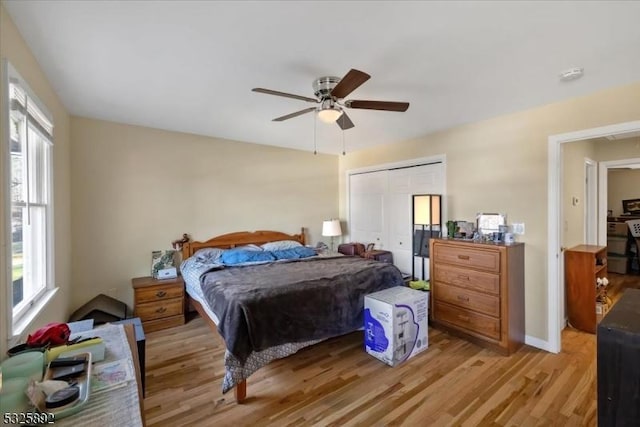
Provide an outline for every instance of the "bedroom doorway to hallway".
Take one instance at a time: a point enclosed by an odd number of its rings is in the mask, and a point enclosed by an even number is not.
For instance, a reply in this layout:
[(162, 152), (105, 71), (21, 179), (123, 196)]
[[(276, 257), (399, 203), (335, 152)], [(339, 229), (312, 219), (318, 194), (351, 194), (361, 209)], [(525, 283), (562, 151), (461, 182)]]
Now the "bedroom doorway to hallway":
[[(563, 167), (562, 162), (562, 144), (610, 136), (615, 136), (634, 135), (640, 131), (640, 121), (634, 121), (550, 136), (548, 140), (548, 268), (547, 293), (548, 333), (547, 350), (556, 353), (561, 351), (561, 332), (565, 325), (564, 263), (563, 256), (561, 223), (564, 217), (562, 206), (563, 195), (562, 186)], [(601, 192), (598, 202), (598, 235), (597, 244), (606, 246), (606, 219), (607, 201)]]

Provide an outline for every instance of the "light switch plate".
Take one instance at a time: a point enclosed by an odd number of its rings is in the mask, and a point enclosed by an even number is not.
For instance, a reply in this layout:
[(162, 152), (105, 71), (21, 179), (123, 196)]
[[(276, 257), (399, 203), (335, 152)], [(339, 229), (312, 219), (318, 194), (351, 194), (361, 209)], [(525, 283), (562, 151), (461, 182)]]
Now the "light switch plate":
[(512, 226), (513, 233), (517, 235), (524, 235), (525, 233), (525, 224), (523, 223), (513, 223)]

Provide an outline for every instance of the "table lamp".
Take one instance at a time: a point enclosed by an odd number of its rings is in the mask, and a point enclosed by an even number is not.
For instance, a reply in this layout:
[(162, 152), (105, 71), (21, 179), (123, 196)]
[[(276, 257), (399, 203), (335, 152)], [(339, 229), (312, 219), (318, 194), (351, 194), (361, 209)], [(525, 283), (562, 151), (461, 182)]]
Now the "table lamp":
[(334, 252), (334, 238), (337, 236), (341, 236), (342, 232), (340, 222), (338, 219), (327, 220), (323, 221), (322, 236), (331, 237), (331, 251)]

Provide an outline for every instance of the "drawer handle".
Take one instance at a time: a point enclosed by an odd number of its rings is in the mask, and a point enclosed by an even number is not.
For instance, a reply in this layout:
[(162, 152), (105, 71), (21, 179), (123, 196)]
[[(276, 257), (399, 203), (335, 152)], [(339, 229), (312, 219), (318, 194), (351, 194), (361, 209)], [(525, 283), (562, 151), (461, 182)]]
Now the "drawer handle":
[(167, 309), (165, 307), (161, 307), (155, 310), (157, 314), (158, 313), (164, 313)]
[(462, 260), (469, 260), (469, 256), (467, 255), (458, 255), (457, 257)]
[(458, 317), (461, 321), (462, 320), (466, 322), (469, 322), (470, 321), (470, 317), (468, 316), (462, 315), (458, 315)]
[(458, 275), (458, 279), (469, 281), (470, 279), (471, 278), (467, 275)]
[(163, 290), (161, 290), (156, 293), (157, 298), (158, 297), (161, 298), (166, 296), (167, 294), (167, 292)]
[(467, 302), (469, 301), (469, 297), (468, 296), (458, 295), (457, 298), (458, 300)]

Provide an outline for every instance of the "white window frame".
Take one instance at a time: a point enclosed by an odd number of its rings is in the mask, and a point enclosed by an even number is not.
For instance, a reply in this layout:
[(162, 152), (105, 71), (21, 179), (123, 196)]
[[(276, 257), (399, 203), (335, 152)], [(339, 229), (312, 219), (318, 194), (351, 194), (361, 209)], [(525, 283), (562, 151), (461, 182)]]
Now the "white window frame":
[(48, 121), (53, 125), (53, 119), (49, 111), (34, 93), (26, 82), (7, 60), (3, 60), (4, 76), (4, 97), (3, 101), (5, 108), (6, 116), (3, 121), (6, 125), (2, 137), (2, 151), (4, 162), (4, 201), (5, 210), (4, 215), (5, 245), (7, 249), (5, 263), (7, 267), (4, 276), (6, 298), (4, 298), (7, 321), (7, 331), (10, 342), (23, 333), (56, 293), (54, 265), (54, 197), (53, 166), (54, 134), (52, 129), (49, 150), (47, 158), (47, 179), (46, 228), (46, 245), (45, 288), (33, 295), (30, 299), (18, 312), (14, 313), (13, 301), (12, 256), (12, 238), (11, 215), (12, 204), (11, 195), (11, 158), (10, 141), (11, 135), (10, 82), (17, 82), (28, 98), (28, 102), (35, 105)]

